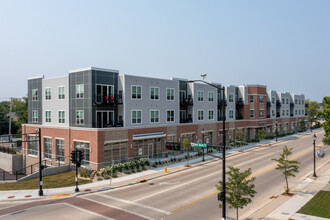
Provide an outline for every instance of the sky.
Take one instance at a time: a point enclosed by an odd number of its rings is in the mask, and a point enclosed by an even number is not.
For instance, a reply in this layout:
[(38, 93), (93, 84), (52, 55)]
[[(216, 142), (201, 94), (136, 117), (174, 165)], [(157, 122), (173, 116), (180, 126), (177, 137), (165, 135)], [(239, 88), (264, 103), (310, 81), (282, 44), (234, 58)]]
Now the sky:
[(272, 89), (280, 92), (303, 93), (306, 98), (321, 102), (324, 96), (330, 96), (330, 1), (326, 0), (311, 1), (299, 0), (261, 0), (237, 1), (203, 0), (198, 1), (188, 0), (168, 0), (164, 1), (146, 0), (100, 0), (96, 1), (72, 0), (39, 0), (20, 1), (12, 0), (0, 0), (0, 100), (9, 97), (21, 97), (27, 95), (27, 78), (43, 75), (47, 78), (66, 76), (70, 70), (93, 66), (94, 67), (119, 70), (119, 74), (126, 74), (169, 79), (173, 77), (189, 79), (201, 79), (200, 75), (207, 72), (207, 81), (220, 83), (224, 85), (259, 84), (266, 85), (268, 90)]

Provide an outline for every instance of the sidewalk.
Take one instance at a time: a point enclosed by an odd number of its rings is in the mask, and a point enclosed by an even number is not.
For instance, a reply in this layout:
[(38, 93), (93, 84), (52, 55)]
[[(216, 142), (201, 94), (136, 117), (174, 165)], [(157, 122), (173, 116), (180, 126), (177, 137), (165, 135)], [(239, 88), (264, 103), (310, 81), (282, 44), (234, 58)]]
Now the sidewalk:
[[(112, 179), (110, 187), (110, 180), (105, 180), (97, 182), (81, 185), (79, 186), (80, 192), (78, 193), (87, 193), (87, 191), (97, 191), (104, 190), (135, 184), (142, 180), (146, 180), (155, 178), (169, 174), (164, 174), (164, 167), (159, 167), (151, 170), (144, 171), (139, 173), (132, 174), (122, 177)], [(0, 201), (20, 200), (55, 197), (66, 196), (77, 193), (74, 193), (75, 185), (70, 187), (49, 189), (43, 189), (44, 196), (40, 197), (38, 194), (39, 190), (24, 190), (4, 191), (0, 191)], [(292, 136), (296, 136), (304, 134), (313, 134), (309, 132), (305, 132), (303, 133), (299, 133), (292, 135), (287, 136), (277, 139), (280, 141), (276, 142), (273, 140), (264, 140), (260, 142), (256, 143), (252, 143), (244, 146), (232, 149), (226, 151), (226, 155), (232, 154), (236, 152), (259, 146), (282, 143), (281, 142), (291, 138)], [(178, 172), (187, 169), (184, 165), (186, 165), (187, 161), (177, 163), (173, 164), (167, 166), (168, 173)], [(189, 164), (194, 164), (202, 162), (202, 156), (197, 158), (193, 158), (189, 160)], [(205, 160), (206, 162), (214, 159), (214, 157), (205, 154)], [(213, 154), (218, 157), (223, 155), (220, 153)], [(177, 158), (185, 156), (181, 154), (176, 156)]]

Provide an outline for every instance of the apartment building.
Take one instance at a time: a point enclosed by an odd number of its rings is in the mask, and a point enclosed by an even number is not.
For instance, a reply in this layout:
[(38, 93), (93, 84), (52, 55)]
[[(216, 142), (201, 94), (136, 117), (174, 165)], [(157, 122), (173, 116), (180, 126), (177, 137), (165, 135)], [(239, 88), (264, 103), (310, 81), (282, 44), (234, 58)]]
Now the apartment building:
[[(97, 170), (114, 161), (121, 161), (140, 157), (159, 158), (167, 156), (166, 143), (179, 143), (186, 139), (192, 142), (200, 141), (214, 145), (222, 144), (222, 119), (225, 118), (226, 135), (228, 141), (237, 141), (237, 130), (243, 131), (245, 135), (245, 140), (255, 139), (259, 129), (267, 130), (267, 134), (273, 134), (276, 121), (279, 126), (279, 132), (297, 131), (301, 120), (306, 121), (305, 112), (304, 95), (277, 92), (273, 90), (267, 91), (267, 86), (250, 84), (238, 86), (231, 85), (225, 87), (225, 97), (222, 98), (221, 83), (212, 83), (216, 88), (209, 85), (178, 78), (165, 79), (119, 74), (119, 70), (113, 70), (90, 67), (71, 71), (67, 76), (50, 79), (38, 77), (28, 79), (28, 124), (23, 125), (23, 133), (31, 133), (40, 128), (42, 137), (42, 157), (52, 163), (69, 163), (70, 152), (75, 149), (81, 149), (84, 153), (83, 165)], [(27, 166), (38, 161), (38, 151), (37, 142), (23, 143)], [(226, 105), (224, 116), (221, 112), (223, 101)], [(29, 135), (28, 140), (35, 140), (37, 136)]]

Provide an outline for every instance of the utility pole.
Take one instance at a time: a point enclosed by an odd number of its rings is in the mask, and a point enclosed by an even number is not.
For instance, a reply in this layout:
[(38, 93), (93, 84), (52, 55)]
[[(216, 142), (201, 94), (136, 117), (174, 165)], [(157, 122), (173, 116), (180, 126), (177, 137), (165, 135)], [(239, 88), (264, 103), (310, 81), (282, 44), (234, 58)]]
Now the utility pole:
[(222, 219), (225, 220), (226, 218), (226, 172), (225, 174), (226, 168), (226, 137), (225, 122), (226, 118), (225, 117), (225, 86), (223, 86), (222, 89), (223, 99), (222, 106), (222, 111), (223, 119), (222, 117), (223, 129), (223, 142), (222, 155), (223, 159), (222, 172), (223, 190), (224, 198), (223, 196), (222, 207)]
[(10, 142), (12, 142), (11, 131), (11, 127), (12, 113), (12, 97), (10, 97), (10, 105), (9, 120), (9, 135), (10, 147), (12, 147), (12, 143)]
[(39, 196), (43, 196), (43, 191), (42, 187), (43, 183), (42, 178), (42, 168), (43, 170), (42, 160), (41, 155), (42, 157), (41, 148), (41, 130), (40, 127), (38, 132), (39, 140), (39, 181), (40, 179), (39, 185), (40, 187), (39, 192)]

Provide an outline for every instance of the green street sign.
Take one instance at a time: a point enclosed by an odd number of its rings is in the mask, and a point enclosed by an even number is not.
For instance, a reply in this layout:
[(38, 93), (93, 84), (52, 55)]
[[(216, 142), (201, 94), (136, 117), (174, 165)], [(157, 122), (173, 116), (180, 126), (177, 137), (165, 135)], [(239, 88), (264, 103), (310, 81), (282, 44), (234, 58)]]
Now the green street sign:
[(207, 144), (195, 143), (191, 143), (191, 146), (194, 147), (199, 147), (206, 148), (207, 146)]

